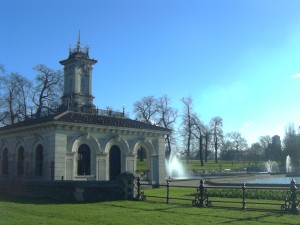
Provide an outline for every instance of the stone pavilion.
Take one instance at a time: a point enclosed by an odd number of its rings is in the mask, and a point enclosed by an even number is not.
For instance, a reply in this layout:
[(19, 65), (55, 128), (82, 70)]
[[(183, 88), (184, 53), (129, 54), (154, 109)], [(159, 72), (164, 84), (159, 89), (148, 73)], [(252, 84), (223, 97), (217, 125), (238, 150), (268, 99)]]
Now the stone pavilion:
[(50, 113), (39, 118), (32, 117), (16, 124), (0, 127), (0, 180), (40, 181), (63, 180), (81, 180), (88, 181), (113, 180), (122, 173), (128, 172), (132, 173), (136, 172), (137, 151), (142, 147), (146, 150), (148, 175), (149, 183), (163, 183), (166, 177), (165, 158), (165, 136), (170, 130), (124, 117), (124, 112), (114, 112), (110, 110), (98, 110), (93, 103), (92, 86), (92, 70), (97, 61), (89, 57), (89, 49), (81, 46), (79, 37), (75, 48), (70, 48), (68, 58), (59, 62), (64, 68), (64, 89), (61, 106), (56, 113)]

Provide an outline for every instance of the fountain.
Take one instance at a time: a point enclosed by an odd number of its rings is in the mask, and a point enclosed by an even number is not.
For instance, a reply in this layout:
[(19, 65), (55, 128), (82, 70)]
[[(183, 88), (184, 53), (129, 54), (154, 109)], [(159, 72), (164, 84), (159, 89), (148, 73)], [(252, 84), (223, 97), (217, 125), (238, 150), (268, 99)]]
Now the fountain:
[(176, 154), (172, 155), (171, 155), (168, 161), (166, 159), (166, 165), (167, 173), (168, 177), (177, 178), (182, 178), (186, 176), (186, 171), (183, 165)]
[(279, 172), (279, 168), (276, 162), (277, 161), (273, 161), (269, 160), (268, 161), (264, 163), (266, 169), (268, 173), (277, 172)]
[(292, 172), (292, 168), (290, 156), (288, 155), (287, 154), (286, 161), (286, 173), (291, 173)]

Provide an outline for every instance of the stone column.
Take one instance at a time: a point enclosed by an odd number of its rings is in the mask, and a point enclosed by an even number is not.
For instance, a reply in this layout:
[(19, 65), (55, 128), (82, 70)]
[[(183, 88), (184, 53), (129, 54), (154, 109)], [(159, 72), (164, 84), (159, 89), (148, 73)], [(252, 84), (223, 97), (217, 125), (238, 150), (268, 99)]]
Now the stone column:
[(49, 141), (49, 148), (51, 151), (50, 161), (54, 161), (54, 180), (60, 180), (66, 176), (66, 153), (67, 145), (66, 147), (67, 142), (67, 138), (65, 134), (61, 134), (53, 132), (51, 136), (50, 134)]
[(158, 156), (158, 169), (159, 173), (158, 175), (159, 183), (161, 184), (166, 182), (165, 180), (167, 176), (167, 174), (165, 162), (165, 141), (163, 135), (162, 137), (158, 139), (158, 150), (157, 148)]
[(108, 178), (109, 176), (108, 171), (107, 154), (102, 154), (104, 155), (97, 156), (96, 177), (97, 180), (107, 180), (110, 178)]
[(73, 171), (74, 173), (74, 152), (68, 152), (66, 158), (66, 174), (64, 179), (67, 180), (73, 180), (74, 176)]
[(151, 183), (154, 185), (159, 184), (159, 168), (158, 159), (158, 155), (152, 155), (151, 158)]
[(126, 171), (131, 173), (135, 173), (135, 168), (136, 170), (135, 165), (135, 157), (133, 155), (129, 154), (127, 155), (126, 156)]

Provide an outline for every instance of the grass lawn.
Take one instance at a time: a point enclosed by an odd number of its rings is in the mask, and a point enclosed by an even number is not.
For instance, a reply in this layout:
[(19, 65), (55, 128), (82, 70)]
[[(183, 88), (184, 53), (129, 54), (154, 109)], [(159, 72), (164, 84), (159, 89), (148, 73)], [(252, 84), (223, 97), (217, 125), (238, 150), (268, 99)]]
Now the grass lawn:
[(137, 162), (137, 170), (147, 170), (147, 159), (145, 159), (142, 161), (141, 162), (138, 158), (136, 162)]
[[(228, 169), (234, 170), (237, 169), (241, 169), (252, 166), (263, 166), (264, 162), (246, 162), (239, 161), (241, 162), (223, 160), (219, 160), (218, 163), (215, 163), (214, 160), (208, 160), (208, 162), (204, 163), (204, 167), (200, 166), (200, 161), (198, 160), (190, 160), (188, 165), (185, 160), (181, 160), (182, 163), (187, 169), (192, 170), (219, 170), (221, 166), (221, 170)], [(147, 169), (146, 164), (147, 166), (147, 159), (144, 159), (144, 161), (141, 161), (137, 159), (137, 170), (145, 170)]]
[(218, 163), (215, 163), (214, 160), (208, 160), (208, 162), (204, 163), (204, 167), (200, 166), (200, 161), (198, 160), (190, 160), (188, 165), (186, 161), (186, 160), (182, 160), (182, 162), (186, 167), (187, 168), (191, 170), (218, 170), (221, 168), (222, 170), (226, 169), (230, 169), (232, 170), (236, 169), (240, 169), (252, 166), (259, 166), (263, 165), (263, 162), (248, 162), (239, 161), (241, 162), (223, 160), (219, 160)]
[[(264, 206), (258, 206), (256, 210), (241, 210), (239, 206), (233, 204), (229, 207), (225, 207), (224, 203), (219, 203), (210, 208), (202, 208), (192, 207), (190, 202), (178, 204), (165, 204), (165, 199), (158, 199), (147, 197), (147, 201), (143, 202), (135, 201), (116, 201), (93, 203), (66, 203), (49, 200), (18, 198), (0, 196), (0, 225), (25, 225), (46, 224), (65, 225), (70, 224), (74, 225), (105, 224), (183, 224), (235, 224), (239, 225), (246, 224), (253, 224), (257, 225), (262, 224), (300, 224), (300, 215), (290, 215), (279, 211), (277, 207), (273, 210), (268, 209), (264, 209)], [(165, 189), (161, 188), (159, 189), (145, 189), (146, 195), (160, 195), (165, 196)], [(172, 191), (171, 196), (179, 196), (185, 190), (181, 190), (177, 192)], [(230, 199), (230, 201), (234, 201), (240, 202), (240, 199)], [(175, 199), (170, 202), (175, 203)], [(223, 198), (220, 200), (227, 200)]]

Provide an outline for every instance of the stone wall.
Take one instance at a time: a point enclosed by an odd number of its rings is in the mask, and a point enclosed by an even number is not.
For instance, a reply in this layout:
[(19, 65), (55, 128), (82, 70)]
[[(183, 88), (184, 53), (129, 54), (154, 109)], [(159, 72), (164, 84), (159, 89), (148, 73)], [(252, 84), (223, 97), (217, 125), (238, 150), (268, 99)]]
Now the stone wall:
[(0, 194), (4, 195), (25, 197), (40, 198), (45, 198), (66, 201), (75, 201), (88, 202), (107, 201), (114, 200), (133, 199), (135, 196), (135, 180), (133, 175), (124, 174), (126, 175), (120, 175), (119, 180), (109, 181), (38, 181), (0, 181)]

